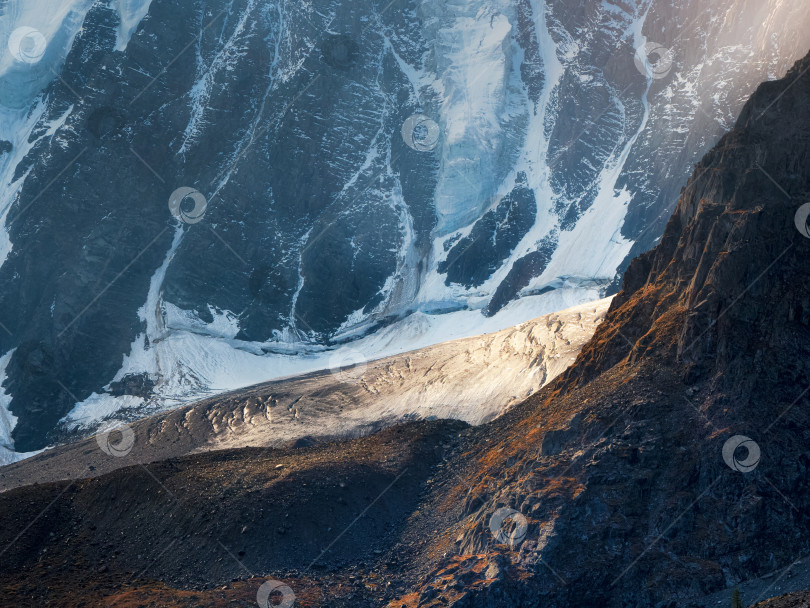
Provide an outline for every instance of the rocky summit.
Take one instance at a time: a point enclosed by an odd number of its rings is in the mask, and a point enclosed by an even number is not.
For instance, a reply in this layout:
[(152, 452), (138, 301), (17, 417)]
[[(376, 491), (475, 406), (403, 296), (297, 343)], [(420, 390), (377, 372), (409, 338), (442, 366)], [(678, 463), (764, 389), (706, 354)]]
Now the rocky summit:
[[(810, 55), (778, 80), (761, 84), (744, 106), (734, 127), (702, 158), (682, 191), (659, 244), (630, 263), (603, 321), (567, 371), (497, 419), (478, 426), (440, 419), (411, 422), (347, 441), (279, 448), (245, 448), (199, 453), (121, 468), (101, 476), (24, 486), (0, 494), (0, 585), (9, 605), (112, 606), (385, 606), (389, 608), (458, 607), (701, 606), (736, 605), (805, 606), (805, 593), (788, 593), (791, 580), (803, 580), (810, 551), (807, 412), (810, 405), (810, 226)], [(356, 49), (346, 44), (334, 62), (342, 66)], [(110, 452), (127, 442), (123, 438), (100, 443)]]
[[(368, 360), (441, 341), (486, 333), (616, 293), (628, 261), (655, 245), (693, 166), (729, 128), (758, 82), (777, 79), (806, 51), (810, 17), (805, 0), (472, 0), (464, 2), (440, 0), (5, 0), (0, 3), (0, 439), (3, 462), (95, 430), (109, 417), (130, 421), (221, 392), (323, 367), (349, 343)], [(419, 345), (396, 339), (381, 349), (377, 336), (420, 337)]]

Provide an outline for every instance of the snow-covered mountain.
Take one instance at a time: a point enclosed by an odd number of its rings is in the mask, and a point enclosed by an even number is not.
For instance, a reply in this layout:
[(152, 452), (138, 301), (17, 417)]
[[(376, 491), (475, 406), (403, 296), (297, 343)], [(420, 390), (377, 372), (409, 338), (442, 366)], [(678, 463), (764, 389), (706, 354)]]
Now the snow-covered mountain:
[(611, 293), (629, 257), (654, 245), (693, 164), (730, 124), (758, 81), (779, 77), (810, 45), (803, 35), (810, 19), (803, 0), (469, 0), (294, 0), (66, 0), (55, 2), (0, 1), (0, 343), (4, 442), (19, 451), (36, 450), (58, 436), (53, 430), (93, 425), (106, 415), (138, 416), (210, 393), (351, 359), (377, 357), (444, 340), (493, 330)]

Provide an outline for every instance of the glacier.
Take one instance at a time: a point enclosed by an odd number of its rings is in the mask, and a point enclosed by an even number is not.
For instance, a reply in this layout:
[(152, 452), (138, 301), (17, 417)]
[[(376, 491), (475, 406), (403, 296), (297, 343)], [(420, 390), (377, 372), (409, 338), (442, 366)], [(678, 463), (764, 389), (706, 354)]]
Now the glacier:
[[(683, 6), (660, 0), (594, 0), (573, 4), (564, 0), (414, 0), (401, 9), (380, 3), (190, 0), (170, 4), (142, 0), (31, 2), (13, 0), (0, 8), (0, 34), (7, 43), (18, 27), (36, 28), (47, 43), (38, 62), (21, 61), (3, 47), (0, 64), (0, 318), (0, 352), (12, 353), (4, 384), (9, 414), (20, 420), (11, 432), (32, 446), (54, 427), (34, 421), (27, 404), (58, 403), (56, 435), (91, 429), (106, 417), (136, 418), (223, 391), (332, 366), (334, 361), (359, 357), (372, 360), (439, 342), (493, 331), (612, 294), (618, 289), (617, 274), (630, 258), (654, 244), (694, 161), (729, 127), (747, 95), (761, 80), (776, 78), (804, 51), (798, 34), (810, 20), (800, 0), (768, 0), (740, 16), (738, 0)], [(209, 200), (205, 220), (196, 226), (178, 225), (165, 208), (169, 192), (194, 185)], [(636, 50), (649, 42), (671, 47), (674, 61), (666, 79), (637, 71)], [(437, 145), (416, 151), (403, 140), (402, 127), (413, 116), (427, 117), (439, 130)], [(31, 352), (48, 354), (53, 378), (69, 383), (71, 401), (24, 370)], [(120, 114), (123, 129), (107, 139), (88, 135), (86, 125), (98, 109)], [(59, 242), (57, 271), (40, 261), (50, 242)], [(109, 181), (113, 197), (97, 190), (94, 176)], [(67, 239), (58, 226), (67, 222), (75, 232)]]

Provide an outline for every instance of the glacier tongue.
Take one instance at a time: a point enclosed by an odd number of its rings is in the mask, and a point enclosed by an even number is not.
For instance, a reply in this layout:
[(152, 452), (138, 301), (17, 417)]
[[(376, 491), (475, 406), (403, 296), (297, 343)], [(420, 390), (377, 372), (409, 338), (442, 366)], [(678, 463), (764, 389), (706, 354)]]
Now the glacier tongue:
[[(497, 315), (486, 319), (476, 310), (465, 310), (441, 314), (414, 313), (402, 320), (343, 346), (328, 349), (320, 345), (297, 341), (291, 336), (289, 342), (248, 343), (233, 339), (238, 330), (238, 319), (228, 311), (212, 310), (213, 322), (207, 323), (161, 299), (159, 289), (163, 277), (159, 272), (153, 277), (149, 300), (141, 309), (148, 330), (137, 337), (113, 382), (120, 382), (128, 377), (145, 375), (155, 382), (151, 395), (145, 398), (128, 395), (114, 395), (109, 392), (95, 393), (75, 406), (61, 422), (65, 429), (94, 429), (109, 417), (135, 419), (228, 391), (237, 390), (270, 380), (290, 377), (353, 363), (377, 365), (371, 362), (437, 344), (497, 332), (521, 331), (515, 327), (543, 308), (561, 312), (552, 316), (566, 319), (579, 337), (570, 343), (579, 348), (607, 310), (609, 299), (578, 306), (583, 292), (598, 297), (599, 289), (584, 291), (578, 286), (562, 286), (547, 298), (530, 296), (511, 303)], [(534, 363), (558, 374), (568, 365), (568, 361), (545, 360), (541, 357)], [(525, 380), (536, 389), (534, 378), (521, 378), (517, 384), (521, 386)], [(481, 420), (473, 413), (462, 416), (467, 421)], [(499, 390), (515, 390), (507, 382)], [(586, 322), (579, 330), (575, 329), (580, 321)], [(487, 409), (482, 417), (492, 415)]]
[[(48, 466), (43, 469), (39, 456), (0, 479), (0, 492), (24, 483), (30, 474), (37, 475), (37, 482), (86, 476), (90, 463), (96, 476), (121, 466), (218, 449), (258, 446), (280, 447), (298, 440), (319, 440), (361, 436), (400, 422), (417, 419), (451, 418), (477, 425), (492, 420), (540, 389), (569, 367), (608, 311), (610, 297), (551, 314), (498, 331), (465, 339), (453, 340), (368, 362), (353, 358), (348, 351), (333, 360), (328, 371), (281, 379), (203, 401), (132, 423), (132, 429), (136, 437), (149, 437), (149, 441), (137, 441), (127, 459), (109, 458), (98, 450), (87, 450), (87, 443), (82, 441), (61, 445), (48, 453)], [(441, 339), (477, 326), (473, 317), (457, 318), (457, 326), (442, 325), (443, 320), (416, 314), (398, 329), (373, 335), (377, 344), (365, 346), (380, 353), (394, 345), (418, 346), (425, 338), (426, 330), (433, 330), (433, 339)]]

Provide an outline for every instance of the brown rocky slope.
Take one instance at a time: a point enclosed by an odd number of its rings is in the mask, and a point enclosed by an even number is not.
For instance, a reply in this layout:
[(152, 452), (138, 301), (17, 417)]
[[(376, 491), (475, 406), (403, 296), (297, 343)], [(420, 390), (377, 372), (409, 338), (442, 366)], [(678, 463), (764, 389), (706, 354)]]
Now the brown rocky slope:
[[(301, 606), (480, 607), (677, 606), (700, 605), (700, 597), (783, 567), (810, 552), (808, 392), (810, 380), (810, 241), (793, 226), (796, 211), (810, 196), (810, 56), (780, 81), (762, 85), (746, 106), (736, 126), (697, 167), (658, 246), (633, 262), (604, 322), (568, 372), (502, 418), (476, 429), (443, 422), (409, 424), (361, 440), (293, 450), (230, 450), (115, 471), (98, 479), (20, 488), (0, 495), (1, 584), (8, 605), (119, 606), (251, 606), (263, 576), (289, 584)], [(758, 464), (746, 473), (725, 464), (723, 446), (738, 434), (750, 437), (762, 451)], [(753, 454), (742, 448), (725, 458), (739, 469)], [(184, 496), (176, 522), (168, 520), (176, 496)]]
[[(487, 599), (476, 598), (475, 605), (533, 605), (538, 595), (550, 606), (684, 605), (684, 601), (782, 567), (810, 550), (810, 495), (806, 487), (810, 435), (806, 429), (810, 372), (810, 241), (793, 225), (797, 209), (810, 198), (810, 61), (808, 56), (781, 81), (763, 84), (744, 108), (736, 126), (697, 167), (658, 246), (632, 263), (607, 317), (571, 368), (522, 409), (492, 424), (493, 446), (480, 452), (460, 551), (465, 554), (497, 552), (511, 565), (511, 575), (488, 585)], [(494, 548), (488, 522), (500, 507), (511, 507), (526, 516), (529, 528), (517, 552)], [(762, 452), (756, 469), (743, 474), (724, 463), (723, 445), (736, 434), (752, 437)]]

